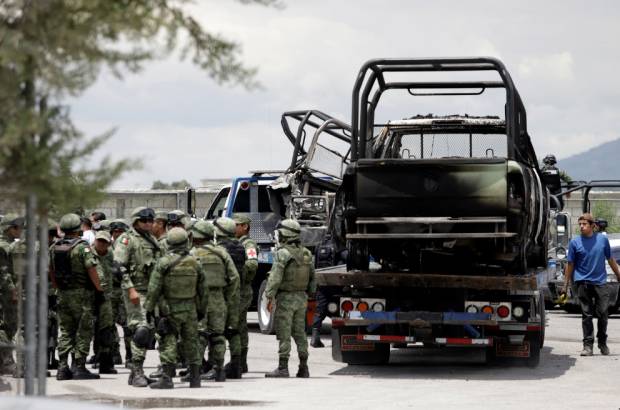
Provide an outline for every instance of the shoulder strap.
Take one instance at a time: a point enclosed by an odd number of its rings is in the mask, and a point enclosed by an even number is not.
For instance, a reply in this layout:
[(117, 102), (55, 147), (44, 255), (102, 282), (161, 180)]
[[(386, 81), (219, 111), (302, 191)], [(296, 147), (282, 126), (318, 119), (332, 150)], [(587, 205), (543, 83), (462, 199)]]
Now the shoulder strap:
[(156, 240), (154, 240), (151, 236), (138, 231), (137, 229), (136, 231), (137, 233), (148, 242), (159, 252), (161, 252), (159, 245)]
[(164, 274), (166, 274), (179, 264), (180, 264), (185, 257), (189, 255), (189, 251), (185, 251), (180, 254), (179, 254), (178, 258), (168, 265), (168, 266), (165, 270)]

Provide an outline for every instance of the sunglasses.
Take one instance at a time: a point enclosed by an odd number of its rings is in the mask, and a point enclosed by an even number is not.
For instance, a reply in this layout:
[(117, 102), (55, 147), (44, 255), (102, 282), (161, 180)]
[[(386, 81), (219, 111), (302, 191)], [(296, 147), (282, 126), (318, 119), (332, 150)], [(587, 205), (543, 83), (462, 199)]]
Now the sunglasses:
[(138, 221), (142, 223), (153, 223), (154, 221), (154, 219), (152, 218), (139, 218)]

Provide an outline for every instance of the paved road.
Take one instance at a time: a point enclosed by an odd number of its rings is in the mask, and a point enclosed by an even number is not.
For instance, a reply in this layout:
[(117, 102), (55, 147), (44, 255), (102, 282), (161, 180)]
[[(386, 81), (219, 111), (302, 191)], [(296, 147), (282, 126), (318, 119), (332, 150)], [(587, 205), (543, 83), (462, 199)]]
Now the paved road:
[[(612, 354), (606, 358), (597, 354), (589, 358), (580, 357), (580, 316), (554, 311), (548, 314), (547, 338), (539, 367), (535, 369), (482, 364), (474, 357), (441, 357), (445, 363), (428, 363), (428, 358), (421, 357), (415, 349), (392, 351), (391, 365), (378, 367), (350, 366), (332, 361), (328, 328), (324, 328), (323, 339), (328, 348), (311, 350), (310, 363), (311, 379), (265, 379), (263, 374), (277, 366), (276, 337), (259, 334), (256, 328), (252, 334), (249, 361), (250, 372), (241, 380), (235, 380), (224, 383), (203, 383), (202, 389), (189, 389), (187, 384), (178, 384), (174, 390), (156, 391), (147, 388), (138, 389), (127, 386), (127, 369), (121, 368), (118, 376), (107, 375), (96, 381), (71, 381), (59, 382), (52, 378), (48, 378), (48, 394), (57, 398), (84, 399), (120, 406), (143, 408), (203, 407), (237, 405), (245, 407), (282, 408), (358, 408), (443, 408), (450, 409), (485, 408), (606, 409), (620, 409), (620, 315), (610, 319), (609, 332), (609, 344)], [(157, 360), (156, 352), (150, 351), (147, 357), (148, 372), (155, 367)], [(293, 359), (289, 368), (293, 374), (296, 370), (297, 360)], [(9, 402), (0, 400), (0, 409), (8, 408)]]

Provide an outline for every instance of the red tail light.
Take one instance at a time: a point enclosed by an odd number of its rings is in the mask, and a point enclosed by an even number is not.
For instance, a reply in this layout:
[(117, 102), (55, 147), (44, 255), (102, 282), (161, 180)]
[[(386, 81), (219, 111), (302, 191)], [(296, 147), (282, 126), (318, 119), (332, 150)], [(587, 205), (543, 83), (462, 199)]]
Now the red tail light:
[(510, 314), (510, 310), (507, 306), (503, 305), (502, 305), (497, 308), (497, 315), (501, 318), (505, 318), (509, 316)]
[(341, 309), (345, 312), (349, 312), (353, 310), (354, 308), (352, 301), (348, 300), (345, 301), (341, 303)]

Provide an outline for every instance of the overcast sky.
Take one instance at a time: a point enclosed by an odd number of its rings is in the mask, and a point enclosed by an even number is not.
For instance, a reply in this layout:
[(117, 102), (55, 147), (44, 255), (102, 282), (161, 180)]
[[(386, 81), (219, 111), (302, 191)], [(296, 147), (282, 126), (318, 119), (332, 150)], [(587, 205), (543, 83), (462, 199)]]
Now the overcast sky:
[[(352, 86), (360, 66), (370, 58), (404, 57), (493, 56), (501, 59), (510, 71), (527, 109), (529, 131), (539, 158), (551, 152), (561, 159), (619, 137), (620, 101), (620, 24), (620, 1), (522, 1), (509, 3), (500, 1), (326, 0), (286, 0), (284, 9), (242, 5), (232, 0), (196, 0), (191, 12), (207, 28), (243, 45), (241, 57), (247, 65), (259, 67), (258, 80), (264, 85), (264, 90), (249, 92), (241, 87), (219, 86), (189, 62), (171, 58), (151, 64), (140, 74), (129, 74), (121, 81), (102, 71), (98, 82), (71, 105), (76, 124), (89, 135), (97, 135), (113, 127), (119, 129), (98, 155), (143, 158), (144, 170), (129, 173), (114, 184), (113, 188), (148, 188), (156, 178), (167, 182), (184, 178), (197, 185), (201, 179), (243, 175), (253, 169), (283, 169), (290, 161), (291, 147), (280, 129), (280, 116), (284, 111), (314, 108), (327, 112), (350, 123)], [(386, 102), (385, 116), (401, 117), (432, 112), (436, 114), (472, 113), (481, 114), (480, 109), (500, 112), (491, 105), (475, 105), (469, 110), (460, 106), (443, 112), (435, 100), (402, 106)]]

